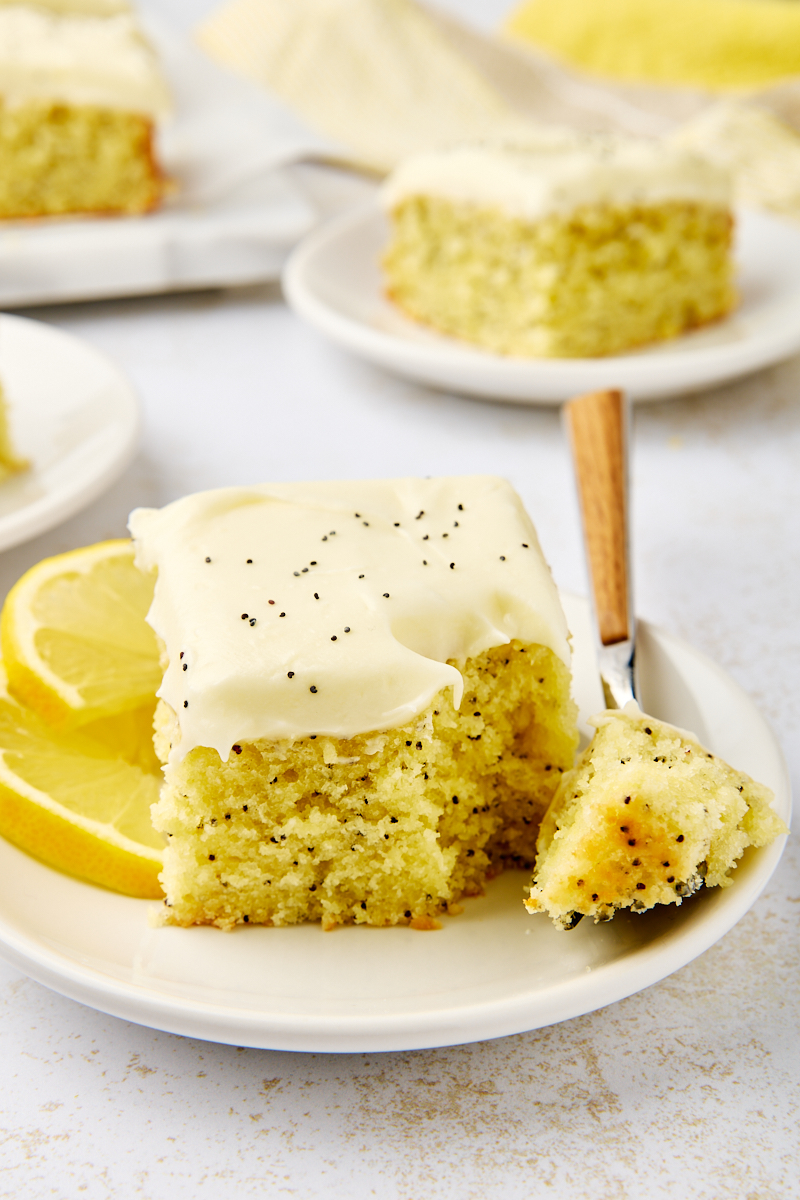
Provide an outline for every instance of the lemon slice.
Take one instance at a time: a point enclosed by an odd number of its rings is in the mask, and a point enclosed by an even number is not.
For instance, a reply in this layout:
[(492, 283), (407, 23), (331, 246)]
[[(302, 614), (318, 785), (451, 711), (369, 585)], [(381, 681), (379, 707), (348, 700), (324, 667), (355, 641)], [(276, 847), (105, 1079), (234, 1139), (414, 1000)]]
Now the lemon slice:
[(141, 707), (81, 725), (80, 732), (97, 740), (115, 755), (147, 772), (161, 776), (162, 765), (155, 753), (153, 740), (154, 732), (155, 697), (151, 697), (150, 701)]
[(151, 705), (162, 675), (156, 638), (144, 619), (152, 599), (153, 580), (134, 566), (132, 544), (126, 539), (90, 546), (40, 562), (22, 577), (8, 595), (0, 620), (0, 642), (10, 693), (55, 727), (64, 730)]
[(162, 866), (163, 838), (152, 829), (149, 806), (158, 798), (159, 779), (122, 760), (81, 731), (60, 733), (47, 726), (38, 716), (11, 698), (0, 683), (0, 835), (53, 868), (115, 891), (143, 898), (159, 898), (162, 894), (157, 876)]

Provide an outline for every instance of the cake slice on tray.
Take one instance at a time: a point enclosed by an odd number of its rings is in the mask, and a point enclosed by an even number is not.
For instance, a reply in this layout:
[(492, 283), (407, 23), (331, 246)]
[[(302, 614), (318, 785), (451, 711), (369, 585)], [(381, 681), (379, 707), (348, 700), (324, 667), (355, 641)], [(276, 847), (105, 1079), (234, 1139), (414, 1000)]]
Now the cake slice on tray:
[(401, 164), (384, 185), (381, 199), (392, 229), (383, 262), (388, 295), (406, 314), (435, 329), (495, 353), (525, 357), (585, 357), (610, 355), (671, 338), (725, 316), (734, 306), (731, 187), (727, 173), (690, 151), (664, 142), (620, 137), (585, 137), (553, 130), (520, 145), (474, 144), (414, 156)]
[(4, 166), (0, 179), (0, 218), (6, 219), (77, 214), (140, 214), (157, 207), (168, 185), (156, 156), (155, 122), (169, 110), (169, 92), (154, 51), (125, 0), (0, 0), (0, 154)]
[(513, 489), (500, 478), (466, 478), (268, 485), (200, 493), (158, 510), (135, 510), (130, 523), (139, 567), (157, 574), (149, 620), (164, 646), (165, 671), (156, 720), (156, 749), (165, 764), (165, 781), (153, 824), (167, 835), (163, 877), (165, 922), (183, 925), (289, 924), (304, 921), (429, 927), (463, 895), (476, 894), (503, 865), (532, 863), (539, 822), (576, 750), (576, 709), (570, 697), (568, 632), (557, 593), (530, 521)]

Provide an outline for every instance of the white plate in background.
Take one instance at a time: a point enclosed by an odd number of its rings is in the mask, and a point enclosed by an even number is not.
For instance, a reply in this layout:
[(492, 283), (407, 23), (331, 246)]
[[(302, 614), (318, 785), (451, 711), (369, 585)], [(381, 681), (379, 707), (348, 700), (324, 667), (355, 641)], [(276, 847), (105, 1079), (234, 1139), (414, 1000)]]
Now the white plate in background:
[(10, 432), (16, 452), (31, 463), (29, 470), (0, 481), (0, 551), (28, 540), (65, 521), (101, 495), (124, 471), (137, 449), (140, 427), (139, 403), (132, 385), (111, 361), (83, 341), (43, 323), (6, 314), (0, 317), (0, 377), (8, 403)]
[(284, 292), (293, 309), (328, 338), (355, 354), (394, 373), (437, 388), (498, 401), (554, 405), (583, 392), (609, 387), (624, 388), (636, 400), (654, 400), (716, 386), (787, 358), (800, 350), (800, 227), (767, 214), (744, 211), (737, 216), (738, 288), (742, 302), (731, 316), (708, 327), (643, 350), (597, 359), (524, 359), (493, 354), (428, 329), (404, 316), (385, 296), (378, 260), (389, 239), (388, 223), (375, 202), (331, 220), (305, 238), (290, 256), (283, 274)]
[[(325, 934), (317, 924), (283, 928), (239, 927), (230, 934), (211, 928), (149, 928), (148, 903), (110, 893), (52, 871), (0, 839), (0, 956), (55, 991), (121, 1018), (179, 1034), (238, 1045), (313, 1052), (395, 1051), (463, 1043), (529, 1030), (595, 1010), (651, 985), (692, 960), (722, 937), (751, 907), (776, 867), (785, 838), (768, 847), (746, 852), (731, 888), (703, 891), (682, 904), (641, 914), (623, 913), (604, 926), (584, 921), (569, 933), (557, 931), (544, 915), (529, 916), (521, 904), (526, 875), (511, 871), (488, 885), (485, 897), (467, 900), (463, 915), (445, 919), (441, 931), (421, 933), (407, 928), (346, 927)], [(786, 766), (774, 737), (746, 694), (723, 671), (683, 642), (640, 623), (640, 668), (645, 709), (670, 722), (693, 729), (712, 750), (776, 790), (776, 810), (789, 821), (790, 797)], [(564, 597), (575, 646), (575, 688), (583, 718), (601, 705), (587, 602)]]

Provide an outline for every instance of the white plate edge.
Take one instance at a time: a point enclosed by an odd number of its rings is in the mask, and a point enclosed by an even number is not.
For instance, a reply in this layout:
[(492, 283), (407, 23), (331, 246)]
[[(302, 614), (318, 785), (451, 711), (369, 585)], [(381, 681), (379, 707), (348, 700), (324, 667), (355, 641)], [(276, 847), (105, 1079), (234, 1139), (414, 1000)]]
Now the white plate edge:
[(62, 486), (58, 491), (47, 493), (0, 519), (0, 552), (22, 544), (63, 523), (92, 503), (118, 479), (136, 456), (141, 439), (143, 424), (141, 405), (136, 388), (119, 366), (108, 356), (88, 342), (66, 331), (42, 321), (7, 313), (0, 313), (0, 378), (2, 378), (2, 346), (4, 329), (24, 326), (41, 332), (45, 338), (69, 341), (83, 353), (101, 363), (111, 379), (121, 401), (119, 419), (120, 429), (113, 452), (108, 454), (94, 474), (84, 476), (71, 487)]

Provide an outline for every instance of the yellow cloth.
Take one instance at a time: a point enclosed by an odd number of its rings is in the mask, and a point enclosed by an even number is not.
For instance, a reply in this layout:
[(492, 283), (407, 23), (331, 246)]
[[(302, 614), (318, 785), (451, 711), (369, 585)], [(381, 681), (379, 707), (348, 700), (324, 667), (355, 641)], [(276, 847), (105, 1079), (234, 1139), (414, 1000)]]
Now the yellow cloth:
[(791, 0), (626, 0), (525, 0), (506, 21), (506, 32), (552, 53), (556, 58), (600, 76), (629, 82), (685, 85), (719, 91), (757, 88), (800, 74), (800, 6)]

